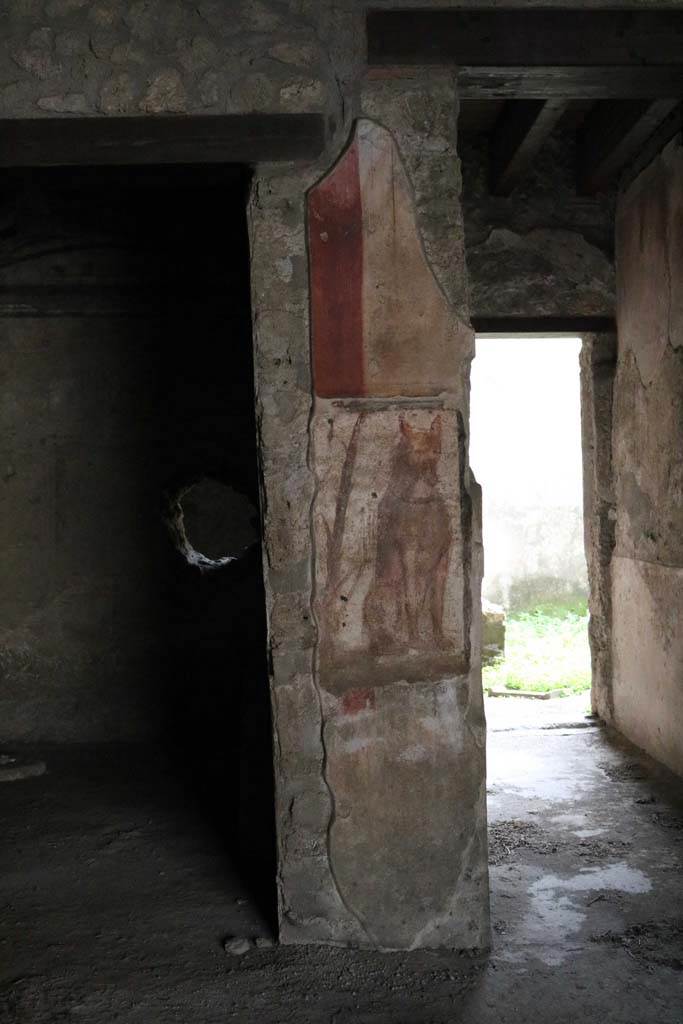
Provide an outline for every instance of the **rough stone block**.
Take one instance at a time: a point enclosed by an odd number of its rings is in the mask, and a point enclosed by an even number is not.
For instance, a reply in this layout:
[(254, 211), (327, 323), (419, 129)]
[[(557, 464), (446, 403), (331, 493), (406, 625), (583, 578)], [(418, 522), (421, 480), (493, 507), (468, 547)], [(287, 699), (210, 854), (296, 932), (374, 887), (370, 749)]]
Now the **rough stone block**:
[(88, 112), (88, 104), (85, 95), (77, 93), (68, 93), (70, 94), (44, 97), (38, 100), (38, 108), (49, 112), (78, 114)]
[(230, 108), (232, 112), (239, 113), (262, 112), (272, 112), (277, 109), (276, 88), (271, 78), (260, 72), (240, 76), (230, 88)]
[(280, 88), (279, 95), (281, 104), (283, 109), (290, 112), (315, 111), (324, 107), (327, 96), (327, 91), (324, 83), (317, 79), (307, 77), (302, 79), (289, 80)]
[(85, 33), (74, 31), (67, 31), (57, 35), (55, 41), (55, 51), (60, 58), (66, 58), (87, 52), (89, 43), (88, 38)]
[(482, 661), (488, 664), (504, 654), (505, 646), (506, 618), (504, 608), (486, 600), (482, 600), (483, 625), (482, 640)]
[(215, 61), (218, 55), (218, 48), (212, 40), (205, 36), (195, 36), (186, 46), (181, 49), (179, 60), (187, 72), (194, 73), (203, 70)]
[(42, 47), (26, 48), (16, 51), (13, 55), (13, 59), (18, 66), (40, 80), (44, 80), (60, 75), (63, 69), (61, 64), (55, 60), (49, 49)]
[(184, 113), (187, 109), (188, 101), (181, 75), (176, 69), (165, 69), (157, 74), (150, 83), (144, 98), (139, 105), (141, 110), (146, 113)]
[(202, 106), (207, 107), (215, 106), (221, 103), (223, 97), (225, 92), (225, 85), (223, 77), (219, 73), (212, 71), (208, 71), (202, 78), (199, 83), (198, 92)]
[(98, 102), (99, 109), (106, 114), (123, 114), (129, 112), (134, 105), (136, 94), (136, 87), (131, 77), (126, 72), (112, 76), (102, 87)]

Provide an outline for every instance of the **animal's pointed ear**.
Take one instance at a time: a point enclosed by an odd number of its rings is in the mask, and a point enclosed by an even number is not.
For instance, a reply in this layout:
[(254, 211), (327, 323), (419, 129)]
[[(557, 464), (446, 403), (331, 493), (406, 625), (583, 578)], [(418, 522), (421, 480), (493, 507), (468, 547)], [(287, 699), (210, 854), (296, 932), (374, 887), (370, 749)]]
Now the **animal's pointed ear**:
[(430, 433), (433, 438), (440, 440), (442, 433), (442, 426), (441, 415), (438, 413), (432, 422), (430, 429)]
[(400, 413), (399, 420), (399, 425), (402, 436), (409, 437), (412, 433), (412, 429), (409, 423), (405, 419), (404, 415)]

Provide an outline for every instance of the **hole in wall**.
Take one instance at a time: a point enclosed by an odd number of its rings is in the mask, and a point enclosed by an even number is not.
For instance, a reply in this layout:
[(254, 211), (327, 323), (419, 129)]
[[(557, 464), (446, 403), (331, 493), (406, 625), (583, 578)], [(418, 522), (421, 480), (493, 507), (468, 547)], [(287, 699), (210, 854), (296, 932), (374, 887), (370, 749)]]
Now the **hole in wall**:
[(259, 534), (258, 512), (246, 495), (220, 480), (204, 477), (178, 491), (170, 501), (167, 519), (173, 542), (187, 563), (205, 572), (222, 568), (242, 557), (257, 542)]

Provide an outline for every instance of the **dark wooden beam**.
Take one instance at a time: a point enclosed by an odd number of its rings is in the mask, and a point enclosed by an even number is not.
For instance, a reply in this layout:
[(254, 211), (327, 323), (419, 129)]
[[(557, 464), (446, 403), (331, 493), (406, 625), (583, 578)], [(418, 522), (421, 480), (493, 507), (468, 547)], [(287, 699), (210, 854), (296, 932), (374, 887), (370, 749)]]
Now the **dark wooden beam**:
[(315, 159), (322, 152), (325, 142), (325, 124), (323, 116), (318, 114), (249, 114), (217, 116), (100, 117), (0, 120), (0, 167), (91, 166), (159, 164), (252, 163), (262, 161), (294, 161)]
[(655, 159), (666, 145), (675, 137), (679, 136), (679, 142), (683, 145), (683, 103), (676, 106), (671, 112), (661, 123), (642, 147), (634, 159), (626, 167), (619, 181), (620, 188), (624, 189), (628, 187), (643, 170)]
[(546, 100), (514, 100), (505, 104), (492, 135), (490, 146), (490, 187), (492, 194), (508, 196), (529, 166), (545, 140), (567, 108), (568, 101), (561, 99)]
[(0, 197), (10, 188), (18, 189), (30, 184), (48, 193), (60, 194), (98, 192), (109, 189), (159, 190), (181, 190), (241, 188), (246, 191), (251, 175), (250, 169), (241, 163), (213, 163), (179, 164), (166, 164), (114, 165), (44, 166), (0, 168)]
[[(575, 67), (462, 67), (458, 68), (458, 90), (461, 99), (493, 99), (508, 98), (531, 99), (560, 98), (582, 100), (650, 98), (664, 98), (683, 95), (683, 65), (667, 67), (640, 67), (626, 68), (597, 66)], [(404, 68), (404, 73), (416, 70), (412, 68)]]
[(677, 98), (656, 100), (616, 100), (597, 104), (583, 123), (578, 137), (578, 189), (581, 194), (592, 195), (607, 188), (627, 163), (639, 153), (644, 144), (678, 104)]
[(683, 57), (683, 10), (654, 11), (531, 9), (527, 6), (523, 9), (487, 9), (479, 11), (458, 9), (411, 9), (369, 11), (367, 18), (368, 55), (370, 64), (449, 64), (459, 66), (536, 66), (654, 66), (679, 65)]
[(512, 316), (472, 316), (471, 321), (476, 334), (534, 334), (543, 335), (560, 333), (579, 335), (589, 333), (611, 332), (616, 330), (616, 322), (613, 317), (587, 316), (540, 316), (534, 317)]
[(663, 98), (683, 94), (683, 10), (670, 11), (567, 10), (527, 9), (370, 11), (367, 18), (368, 60), (370, 67), (400, 70), (415, 65), (448, 65), (457, 67), (462, 98), (512, 97), (527, 98)]

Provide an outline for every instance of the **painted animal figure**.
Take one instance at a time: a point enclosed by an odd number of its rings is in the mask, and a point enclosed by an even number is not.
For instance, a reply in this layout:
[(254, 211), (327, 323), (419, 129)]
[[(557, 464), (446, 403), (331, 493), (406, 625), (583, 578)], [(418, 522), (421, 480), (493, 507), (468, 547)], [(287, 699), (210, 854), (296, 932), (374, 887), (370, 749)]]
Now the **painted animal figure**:
[(378, 505), (377, 520), (377, 542), (374, 576), (364, 603), (364, 622), (371, 650), (378, 654), (442, 648), (446, 645), (443, 629), (444, 598), (452, 536), (450, 521), (445, 501), (440, 493), (437, 469), (441, 450), (442, 427), (441, 418), (438, 414), (426, 430), (413, 427), (401, 416), (399, 421), (400, 439), (393, 452), (389, 483)]

